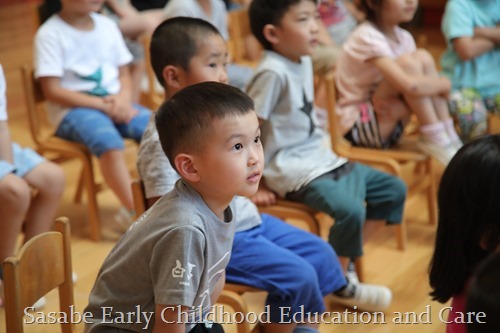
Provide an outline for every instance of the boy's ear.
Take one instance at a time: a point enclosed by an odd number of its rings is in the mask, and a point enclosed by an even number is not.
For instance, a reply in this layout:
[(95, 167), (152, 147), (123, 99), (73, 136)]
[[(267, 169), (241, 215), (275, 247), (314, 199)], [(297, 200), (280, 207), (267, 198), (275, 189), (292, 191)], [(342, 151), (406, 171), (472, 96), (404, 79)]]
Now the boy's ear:
[(198, 171), (195, 166), (193, 156), (185, 153), (180, 153), (175, 158), (175, 164), (177, 171), (181, 177), (191, 182), (198, 182), (200, 178)]
[(180, 83), (180, 71), (178, 67), (173, 65), (168, 65), (163, 69), (162, 73), (166, 88), (167, 87), (172, 87), (177, 89), (178, 90), (181, 88)]
[(270, 24), (266, 24), (263, 29), (263, 34), (267, 41), (268, 41), (273, 45), (278, 43), (279, 41), (279, 37), (277, 33), (277, 29), (275, 25)]

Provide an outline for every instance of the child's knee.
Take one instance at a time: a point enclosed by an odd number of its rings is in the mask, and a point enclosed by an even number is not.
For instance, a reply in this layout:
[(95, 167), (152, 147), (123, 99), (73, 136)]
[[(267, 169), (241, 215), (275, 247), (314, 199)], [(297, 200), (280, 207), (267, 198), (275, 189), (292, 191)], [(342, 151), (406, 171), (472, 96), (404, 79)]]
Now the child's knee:
[(43, 183), (38, 190), (46, 194), (59, 198), (62, 196), (64, 190), (65, 182), (65, 176), (63, 171), (58, 165), (51, 162), (45, 162), (43, 168), (44, 166), (43, 173), (43, 179), (44, 179)]
[(0, 183), (0, 198), (1, 204), (24, 213), (28, 210), (31, 200), (31, 190), (28, 184), (22, 178), (12, 175), (3, 179)]
[(433, 57), (429, 51), (425, 49), (420, 48), (413, 54), (415, 54), (415, 58), (424, 66), (427, 67), (431, 66), (435, 66), (435, 62)]
[(404, 202), (406, 198), (407, 191), (407, 187), (404, 181), (401, 179), (397, 177), (393, 177), (390, 187), (391, 188), (390, 195), (393, 196), (393, 200), (396, 202)]

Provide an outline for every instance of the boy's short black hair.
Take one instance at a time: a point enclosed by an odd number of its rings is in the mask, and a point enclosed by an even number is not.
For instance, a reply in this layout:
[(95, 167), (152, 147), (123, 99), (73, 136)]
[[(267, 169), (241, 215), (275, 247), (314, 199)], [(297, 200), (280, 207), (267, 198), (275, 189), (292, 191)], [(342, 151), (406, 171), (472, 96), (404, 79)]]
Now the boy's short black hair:
[(172, 166), (177, 170), (175, 166), (175, 157), (182, 152), (197, 152), (203, 147), (203, 143), (207, 141), (203, 132), (210, 128), (215, 119), (220, 119), (232, 115), (244, 115), (254, 110), (254, 104), (252, 99), (239, 89), (222, 83), (214, 82), (204, 82), (189, 86), (175, 93), (172, 98), (161, 105), (155, 116), (156, 127), (162, 147)]
[(207, 37), (207, 35), (214, 34), (220, 35), (219, 31), (210, 23), (202, 19), (187, 17), (175, 17), (164, 21), (156, 28), (152, 36), (150, 46), (150, 59), (152, 67), (158, 80), (164, 88), (165, 84), (162, 72), (165, 67), (169, 65), (179, 66), (188, 72), (190, 60), (197, 54), (199, 41)]
[[(278, 26), (282, 18), (290, 7), (299, 3), (305, 0), (252, 0), (249, 10), (249, 20), (252, 33), (264, 48), (268, 50), (272, 50), (272, 45), (265, 37), (263, 31), (264, 27), (268, 24), (270, 24)], [(309, 0), (315, 3), (316, 5), (316, 0)]]
[(474, 312), (477, 316), (478, 312), (484, 312), (485, 317), (479, 318), (476, 316), (472, 316), (472, 322), (467, 321), (467, 333), (479, 333), (500, 332), (500, 319), (498, 315), (500, 312), (500, 252), (495, 252), (482, 262), (477, 269), (469, 288), (466, 304), (466, 312), (470, 313)]

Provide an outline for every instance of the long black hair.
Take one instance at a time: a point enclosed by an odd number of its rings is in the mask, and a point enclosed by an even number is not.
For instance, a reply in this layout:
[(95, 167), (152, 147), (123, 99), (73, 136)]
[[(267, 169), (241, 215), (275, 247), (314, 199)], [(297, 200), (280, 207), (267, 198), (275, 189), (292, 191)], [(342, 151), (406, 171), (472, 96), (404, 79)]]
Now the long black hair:
[(474, 140), (463, 146), (449, 163), (443, 175), (439, 189), (438, 198), (439, 218), (434, 253), (431, 261), (429, 274), (430, 284), (433, 290), (430, 294), (434, 300), (444, 303), (452, 297), (463, 292), (467, 281), (476, 265), (498, 246), (500, 233), (500, 135), (487, 135)]

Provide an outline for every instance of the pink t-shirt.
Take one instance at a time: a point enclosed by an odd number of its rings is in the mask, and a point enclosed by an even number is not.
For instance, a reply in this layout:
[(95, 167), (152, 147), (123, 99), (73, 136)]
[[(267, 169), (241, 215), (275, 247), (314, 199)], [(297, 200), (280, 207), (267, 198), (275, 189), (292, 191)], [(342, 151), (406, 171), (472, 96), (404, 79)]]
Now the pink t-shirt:
[(340, 56), (336, 68), (336, 83), (339, 94), (339, 100), (337, 108), (337, 112), (340, 116), (341, 124), (341, 129), (345, 133), (351, 129), (357, 119), (359, 112), (357, 104), (368, 101), (372, 93), (383, 78), (381, 74), (377, 68), (365, 61), (375, 58), (384, 57), (396, 59), (402, 55), (414, 52), (416, 48), (415, 42), (411, 34), (407, 31), (399, 27), (395, 27), (395, 34), (397, 41), (388, 38), (374, 25), (371, 22), (367, 21), (358, 26), (351, 34), (343, 46), (343, 51)]
[(466, 325), (462, 323), (455, 323), (453, 319), (457, 318), (457, 313), (461, 313), (461, 314), (465, 313), (466, 293), (464, 292), (461, 294), (453, 297), (451, 304), (452, 309), (449, 314), (447, 322), (453, 322), (446, 325), (446, 333), (467, 333)]

